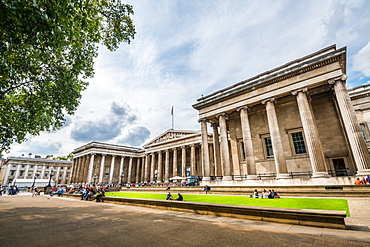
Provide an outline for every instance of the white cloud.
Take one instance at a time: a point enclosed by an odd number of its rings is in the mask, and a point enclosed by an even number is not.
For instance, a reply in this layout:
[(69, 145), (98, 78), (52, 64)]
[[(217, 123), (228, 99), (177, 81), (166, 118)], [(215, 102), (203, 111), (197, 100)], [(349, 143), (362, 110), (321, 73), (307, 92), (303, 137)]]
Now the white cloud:
[[(62, 143), (61, 148), (53, 155), (65, 155), (86, 142), (72, 139), (70, 134), (83, 126), (95, 126), (96, 132), (101, 132), (104, 138), (104, 128), (99, 128), (99, 123), (112, 123), (117, 132), (108, 137), (114, 142), (138, 143), (146, 138), (154, 138), (171, 127), (170, 107), (175, 106), (175, 129), (185, 129), (196, 130), (200, 128), (197, 122), (198, 114), (191, 106), (199, 97), (223, 88), (330, 45), (347, 46), (349, 55), (348, 64), (349, 84), (358, 84), (356, 70), (360, 70), (365, 76), (369, 76), (368, 68), (366, 59), (370, 37), (370, 2), (365, 0), (357, 1), (297, 1), (293, 0), (275, 1), (250, 1), (242, 0), (224, 1), (210, 0), (176, 1), (160, 0), (128, 0), (135, 8), (134, 22), (136, 26), (137, 35), (130, 45), (124, 44), (115, 52), (110, 52), (101, 47), (95, 63), (95, 78), (89, 80), (90, 84), (83, 94), (80, 105), (75, 115), (70, 117), (65, 128), (55, 133), (43, 133), (34, 140), (52, 140)], [(132, 114), (136, 116), (135, 123), (128, 122), (122, 117), (115, 115), (114, 121), (103, 122), (105, 118), (111, 119), (112, 102), (130, 107)], [(24, 144), (24, 148), (34, 153), (36, 146)], [(14, 146), (11, 152), (18, 154), (19, 146)], [(369, 78), (363, 78), (365, 83)]]
[(357, 54), (353, 56), (353, 66), (354, 70), (359, 71), (364, 75), (367, 77), (370, 77), (370, 40), (366, 45), (366, 46), (361, 49)]

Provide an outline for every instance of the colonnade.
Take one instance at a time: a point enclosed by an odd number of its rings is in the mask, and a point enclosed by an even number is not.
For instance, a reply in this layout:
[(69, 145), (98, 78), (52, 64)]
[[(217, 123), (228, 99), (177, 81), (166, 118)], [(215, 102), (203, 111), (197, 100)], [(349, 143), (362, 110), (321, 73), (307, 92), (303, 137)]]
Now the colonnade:
[(132, 183), (157, 182), (168, 182), (170, 178), (176, 176), (185, 177), (188, 175), (202, 175), (203, 171), (202, 169), (201, 152), (199, 143), (194, 143), (178, 147), (172, 147), (168, 149), (158, 150), (152, 152), (148, 151), (142, 154), (134, 156), (128, 156), (115, 155), (104, 153), (91, 153), (84, 155), (75, 157), (73, 161), (71, 183), (94, 184), (92, 183), (107, 184)]
[(4, 179), (4, 184), (8, 184), (10, 180), (25, 179), (34, 179), (36, 176), (36, 179), (50, 179), (50, 172), (53, 171), (52, 180), (57, 184), (68, 184), (69, 182), (71, 170), (70, 169), (70, 165), (66, 166), (61, 165), (39, 164), (36, 163), (34, 164), (10, 163), (8, 163), (5, 174)]
[[(355, 165), (358, 170), (358, 175), (370, 175), (370, 160), (369, 153), (348, 94), (345, 85), (346, 76), (332, 80), (327, 82), (332, 85), (335, 96), (335, 100), (339, 110), (339, 114), (344, 126), (345, 132), (350, 145), (350, 150), (352, 151)], [(307, 151), (312, 169), (313, 177), (327, 177), (328, 175), (325, 159), (317, 127), (308, 94), (308, 88), (304, 87), (290, 93), (295, 96), (302, 125)], [(213, 139), (214, 165), (217, 176), (221, 170), (224, 181), (232, 180), (232, 175), (242, 175), (233, 173), (231, 161), (231, 157), (227, 126), (228, 115), (225, 111), (214, 116), (209, 116), (209, 118), (218, 119), (212, 123), (213, 133)], [(289, 178), (289, 174), (284, 153), (282, 139), (275, 106), (276, 101), (275, 97), (271, 97), (258, 102), (265, 105), (266, 114), (270, 137), (271, 138), (276, 174), (276, 179), (282, 179)], [(248, 105), (235, 108), (240, 115), (242, 137), (243, 138), (246, 168), (243, 174), (247, 175), (247, 179), (257, 179), (253, 142), (249, 120), (249, 109)], [(208, 150), (208, 139), (204, 137), (208, 134), (207, 125), (208, 117), (198, 120), (201, 122), (202, 144), (203, 149), (204, 179), (208, 179), (212, 165)]]

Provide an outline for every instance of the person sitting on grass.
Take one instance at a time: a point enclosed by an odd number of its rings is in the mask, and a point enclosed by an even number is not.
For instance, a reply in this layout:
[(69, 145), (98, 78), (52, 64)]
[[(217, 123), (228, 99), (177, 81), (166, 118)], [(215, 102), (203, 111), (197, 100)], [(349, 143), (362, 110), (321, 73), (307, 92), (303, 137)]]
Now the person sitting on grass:
[(270, 189), (269, 191), (268, 198), (270, 199), (274, 199), (275, 198), (274, 195), (274, 191), (273, 193)]
[(105, 195), (105, 191), (102, 189), (101, 188), (95, 198), (96, 202), (104, 202), (103, 199), (103, 198)]
[(172, 196), (170, 192), (167, 194), (166, 200), (172, 200)]
[(178, 194), (178, 198), (174, 200), (180, 201), (183, 201), (183, 197), (179, 192)]
[(280, 197), (277, 192), (275, 192), (272, 188), (272, 192), (274, 196), (274, 198), (280, 198)]
[(256, 188), (253, 195), (253, 198), (259, 198), (258, 192)]

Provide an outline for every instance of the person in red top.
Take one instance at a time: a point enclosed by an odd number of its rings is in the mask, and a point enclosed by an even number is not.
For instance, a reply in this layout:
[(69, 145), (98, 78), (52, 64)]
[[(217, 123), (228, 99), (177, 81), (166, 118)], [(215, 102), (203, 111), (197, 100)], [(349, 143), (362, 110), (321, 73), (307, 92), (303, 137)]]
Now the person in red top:
[(361, 182), (360, 178), (357, 178), (355, 181), (355, 185), (362, 185), (362, 180)]

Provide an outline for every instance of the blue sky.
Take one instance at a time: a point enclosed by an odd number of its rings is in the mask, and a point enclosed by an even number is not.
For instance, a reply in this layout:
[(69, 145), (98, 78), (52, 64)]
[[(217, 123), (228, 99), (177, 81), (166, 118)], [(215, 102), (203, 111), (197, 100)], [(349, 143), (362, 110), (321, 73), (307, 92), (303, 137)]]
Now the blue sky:
[(133, 5), (135, 13), (133, 17), (137, 32), (136, 37), (130, 45), (123, 43), (116, 52), (110, 52), (102, 47), (95, 62), (95, 77), (88, 80), (90, 85), (83, 93), (80, 105), (75, 115), (67, 117), (67, 122), (61, 130), (30, 138), (26, 143), (13, 145), (9, 155), (16, 156), (30, 153), (45, 156), (51, 153), (55, 156), (68, 154), (74, 149), (91, 141), (96, 141), (138, 147), (171, 128), (171, 107), (174, 106), (175, 122), (175, 129), (184, 130), (199, 130), (197, 112), (191, 107), (202, 94), (206, 95), (331, 45), (336, 44), (338, 48), (347, 46), (348, 55), (347, 60), (347, 87), (353, 87), (370, 82), (370, 1), (364, 0), (343, 1), (317, 0), (286, 1), (272, 0), (265, 1), (231, 0), (227, 1), (203, 0), (155, 0), (133, 0), (125, 2)]

